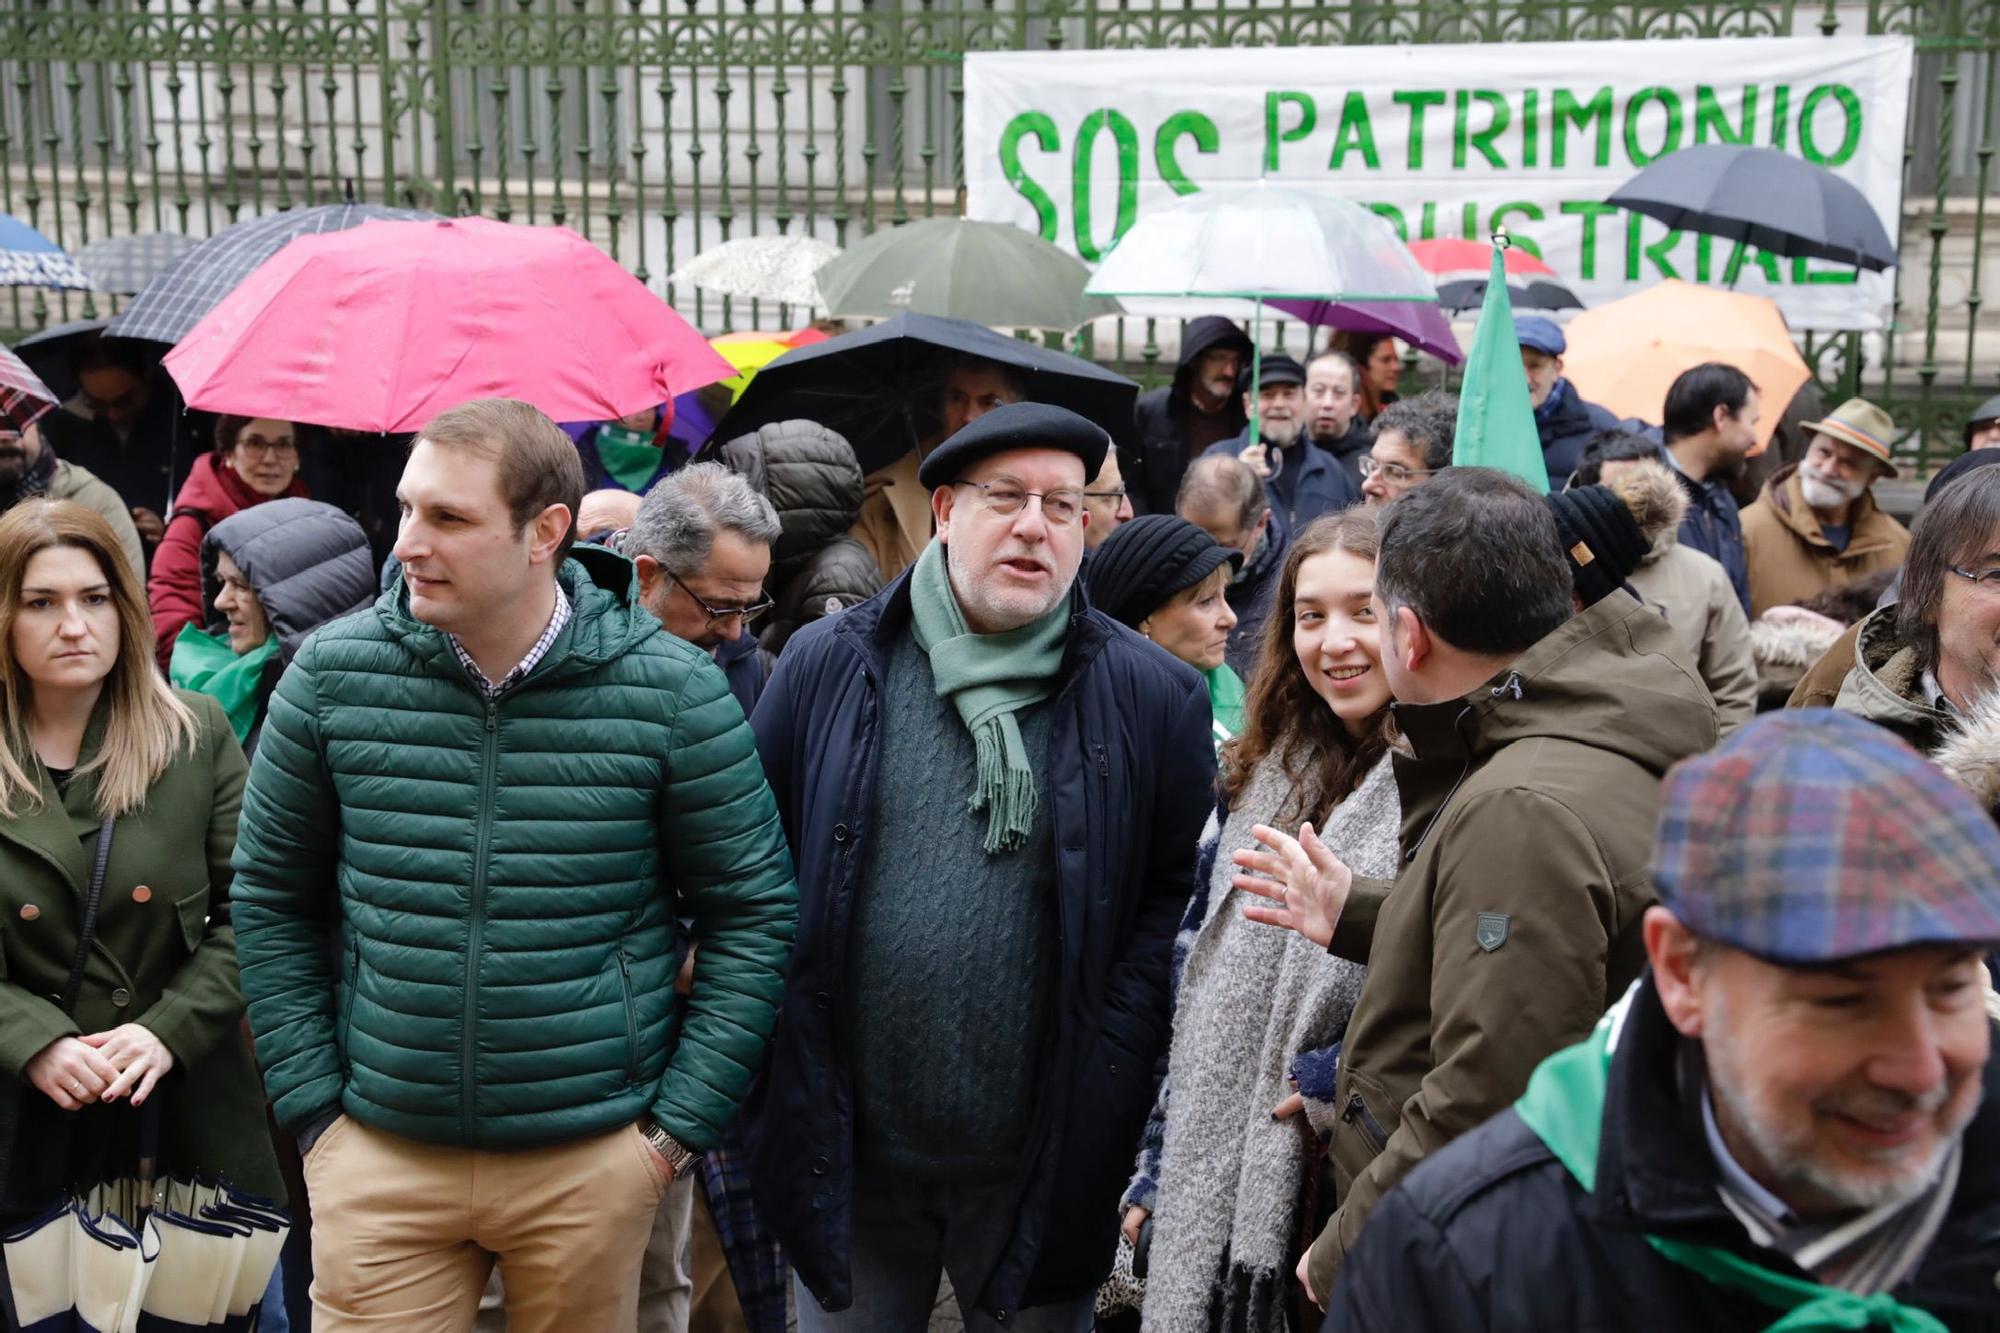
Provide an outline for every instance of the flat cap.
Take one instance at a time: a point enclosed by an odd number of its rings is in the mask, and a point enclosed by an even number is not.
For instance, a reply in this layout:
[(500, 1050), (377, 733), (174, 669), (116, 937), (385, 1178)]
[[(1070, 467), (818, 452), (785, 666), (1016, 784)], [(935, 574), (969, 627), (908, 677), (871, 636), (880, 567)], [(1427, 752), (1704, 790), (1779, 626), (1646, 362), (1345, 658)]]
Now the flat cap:
[(1174, 515), (1154, 514), (1128, 520), (1112, 532), (1099, 547), (1087, 567), (1086, 594), (1092, 606), (1133, 629), (1176, 594), (1201, 582), (1225, 563), (1240, 569), (1243, 553), (1217, 543), (1204, 529)]
[(940, 444), (920, 465), (919, 482), (931, 491), (959, 479), (975, 462), (995, 454), (1026, 449), (1050, 449), (1070, 452), (1083, 460), (1085, 481), (1097, 475), (1111, 443), (1106, 430), (1076, 412), (1055, 405), (1025, 402), (1001, 406), (976, 419)]
[(1517, 340), (1521, 348), (1534, 350), (1550, 356), (1562, 356), (1566, 351), (1566, 338), (1560, 326), (1552, 320), (1542, 316), (1524, 315), (1515, 317), (1514, 323)]
[(1927, 943), (1986, 947), (2000, 941), (2000, 834), (1988, 813), (1941, 770), (1888, 731), (1848, 714), (1823, 708), (1766, 713), (1738, 731), (1717, 750), (1683, 761), (1665, 779), (1652, 874), (1661, 901), (1692, 933), (1780, 964), (1813, 966)]
[[(1298, 360), (1284, 353), (1273, 353), (1258, 358), (1254, 368), (1257, 382), (1260, 387), (1286, 384), (1303, 385), (1306, 380), (1305, 369)], [(1241, 373), (1240, 388), (1247, 393), (1251, 385), (1253, 368), (1251, 360), (1245, 360)]]

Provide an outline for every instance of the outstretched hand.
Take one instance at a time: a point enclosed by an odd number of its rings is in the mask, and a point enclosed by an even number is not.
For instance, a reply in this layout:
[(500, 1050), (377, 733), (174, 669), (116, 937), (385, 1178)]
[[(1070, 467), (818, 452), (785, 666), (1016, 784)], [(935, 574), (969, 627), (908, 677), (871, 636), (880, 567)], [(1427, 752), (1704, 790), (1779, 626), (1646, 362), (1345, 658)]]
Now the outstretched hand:
[(1265, 825), (1255, 825), (1251, 834), (1267, 851), (1244, 849), (1232, 853), (1234, 865), (1254, 873), (1237, 873), (1233, 879), (1234, 887), (1270, 901), (1245, 906), (1243, 914), (1251, 920), (1298, 932), (1323, 948), (1329, 945), (1352, 885), (1353, 874), (1320, 839), (1309, 822), (1301, 826), (1298, 839)]

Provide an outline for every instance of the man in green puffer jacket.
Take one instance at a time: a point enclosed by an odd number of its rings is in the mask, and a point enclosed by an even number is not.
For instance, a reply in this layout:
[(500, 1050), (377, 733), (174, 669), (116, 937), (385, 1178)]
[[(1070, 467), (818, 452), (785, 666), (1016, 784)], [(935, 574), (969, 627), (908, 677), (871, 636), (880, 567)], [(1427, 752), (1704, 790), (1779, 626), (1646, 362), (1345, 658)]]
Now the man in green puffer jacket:
[[(636, 606), (631, 565), (611, 553), (569, 546), (583, 476), (573, 446), (545, 416), (523, 402), (473, 401), (434, 420), (417, 439), (400, 484), (402, 577), (371, 610), (324, 626), (301, 649), (275, 693), (247, 793), (235, 861), (239, 960), (259, 1057), (279, 1121), (300, 1135), (314, 1210), (315, 1327), (465, 1328), (497, 1257), (512, 1331), (630, 1329), (642, 1252), (660, 1208), (686, 1225), (691, 1164), (733, 1117), (772, 1030), (797, 916), (794, 867), (742, 713), (715, 666)], [(690, 995), (676, 1000), (680, 916), (703, 943)]]

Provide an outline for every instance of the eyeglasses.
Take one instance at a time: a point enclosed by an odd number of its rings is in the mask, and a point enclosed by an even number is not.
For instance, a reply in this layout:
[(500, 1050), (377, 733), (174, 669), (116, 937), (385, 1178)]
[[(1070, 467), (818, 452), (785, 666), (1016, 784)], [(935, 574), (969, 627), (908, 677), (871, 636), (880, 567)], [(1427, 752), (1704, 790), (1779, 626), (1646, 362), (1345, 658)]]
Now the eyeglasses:
[(740, 619), (746, 622), (753, 620), (770, 610), (775, 604), (774, 600), (767, 597), (749, 605), (737, 607), (714, 607), (707, 603), (677, 576), (667, 571), (668, 578), (687, 595), (708, 617), (711, 624), (721, 624), (733, 619)]
[(288, 437), (269, 439), (257, 434), (245, 434), (239, 436), (235, 447), (244, 453), (267, 456), (279, 456), (295, 453), (297, 447), (295, 441)]
[(1439, 469), (1412, 469), (1396, 463), (1385, 463), (1375, 459), (1372, 455), (1363, 455), (1358, 462), (1360, 473), (1365, 477), (1380, 473), (1389, 483), (1399, 483), (1418, 477), (1434, 475)]
[(1950, 566), (1950, 572), (1963, 578), (1985, 591), (2000, 591), (2000, 566), (1974, 572), (1957, 566)]
[(1030, 492), (1010, 483), (985, 483), (961, 480), (952, 485), (974, 487), (981, 492), (984, 507), (990, 512), (1005, 517), (1018, 515), (1031, 497), (1040, 501), (1043, 518), (1052, 526), (1065, 527), (1075, 523), (1082, 509), (1083, 491), (1074, 489), (1060, 489), (1044, 493)]
[(1129, 498), (1129, 490), (1121, 487), (1117, 489), (1104, 491), (1085, 491), (1080, 493), (1086, 498), (1108, 499), (1120, 504)]

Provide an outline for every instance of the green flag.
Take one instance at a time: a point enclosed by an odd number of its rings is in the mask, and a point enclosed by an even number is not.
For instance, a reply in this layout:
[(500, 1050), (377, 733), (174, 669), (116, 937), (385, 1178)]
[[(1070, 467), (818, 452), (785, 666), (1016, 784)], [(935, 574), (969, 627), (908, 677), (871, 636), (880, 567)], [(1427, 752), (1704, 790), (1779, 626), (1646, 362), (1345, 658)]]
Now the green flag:
[(1493, 468), (1515, 475), (1546, 495), (1549, 481), (1530, 398), (1506, 286), (1502, 248), (1494, 246), (1491, 272), (1474, 338), (1464, 366), (1452, 464)]

